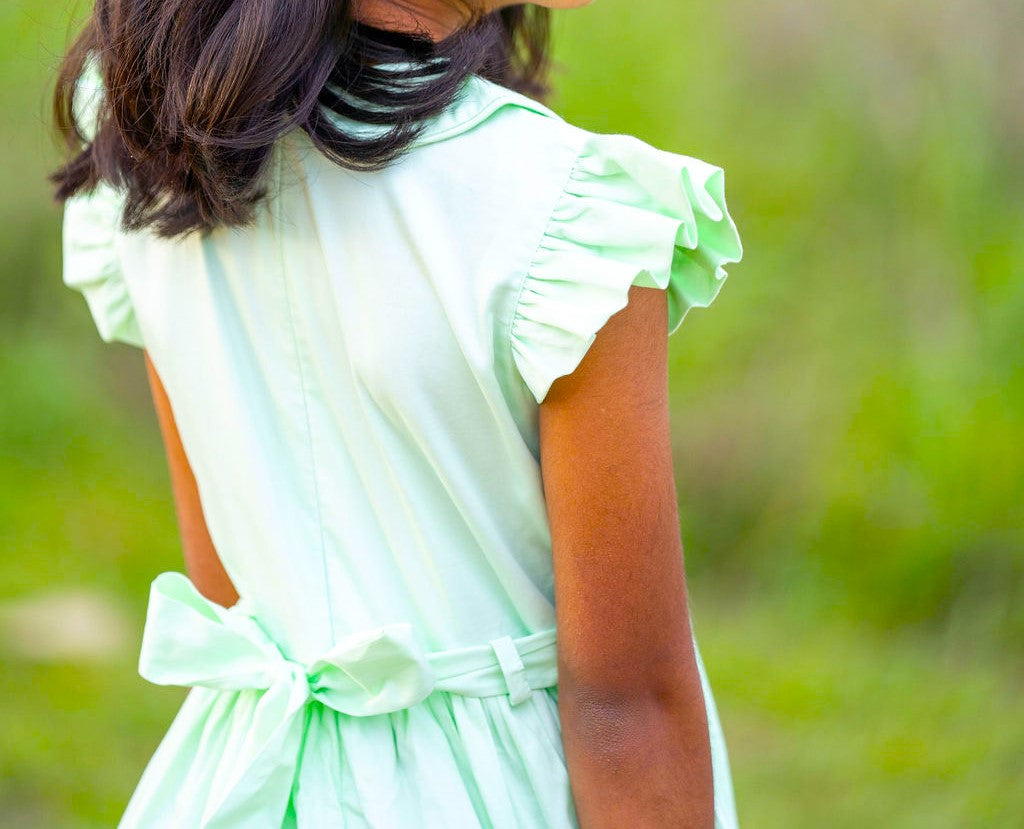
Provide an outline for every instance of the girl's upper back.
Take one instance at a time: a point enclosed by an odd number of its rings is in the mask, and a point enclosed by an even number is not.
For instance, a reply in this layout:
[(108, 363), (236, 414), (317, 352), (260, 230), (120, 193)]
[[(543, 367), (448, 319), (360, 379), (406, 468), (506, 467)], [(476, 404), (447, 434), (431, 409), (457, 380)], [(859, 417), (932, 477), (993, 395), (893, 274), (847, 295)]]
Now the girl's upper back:
[(626, 304), (630, 284), (667, 289), (670, 334), (690, 307), (710, 304), (726, 276), (723, 265), (741, 260), (742, 246), (725, 204), (722, 169), (691, 157), (661, 151), (631, 136), (595, 134), (568, 124), (548, 108), (477, 76), (470, 76), (457, 103), (431, 121), (407, 155), (379, 172), (351, 172), (324, 158), (299, 130), (279, 142), (266, 200), (253, 226), (175, 241), (118, 230), (119, 194), (106, 186), (67, 201), (64, 229), (65, 283), (85, 294), (102, 338), (147, 348), (168, 394), (196, 478), (212, 540), (238, 592), (254, 604), (285, 651), (300, 658), (323, 651), (342, 631), (412, 620), (425, 646), (436, 650), (554, 626), (551, 550), (539, 464), (538, 408), (554, 378), (573, 372), (607, 319)]

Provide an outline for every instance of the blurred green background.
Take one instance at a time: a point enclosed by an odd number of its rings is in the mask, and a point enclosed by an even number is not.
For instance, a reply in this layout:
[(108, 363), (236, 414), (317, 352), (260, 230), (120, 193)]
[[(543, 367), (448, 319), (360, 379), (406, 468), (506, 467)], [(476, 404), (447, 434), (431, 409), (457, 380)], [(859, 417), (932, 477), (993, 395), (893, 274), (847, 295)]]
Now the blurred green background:
[[(676, 465), (695, 624), (729, 741), (741, 822), (746, 827), (1010, 827), (1024, 820), (1024, 347), (1024, 19), (1018, 1), (748, 0), (600, 2), (556, 16), (557, 110), (587, 129), (630, 134), (726, 168), (726, 194), (746, 251), (712, 310), (693, 312), (670, 342)], [(161, 570), (183, 568), (165, 463), (139, 351), (100, 343), (83, 300), (60, 284), (59, 220), (44, 177), (60, 157), (47, 130), (52, 72), (83, 8), (38, 0), (7, 0), (0, 8), (0, 133), (4, 167), (0, 203), (0, 601), (1, 690), (0, 824), (23, 827), (112, 827), (185, 692), (148, 685), (135, 671), (149, 581)]]

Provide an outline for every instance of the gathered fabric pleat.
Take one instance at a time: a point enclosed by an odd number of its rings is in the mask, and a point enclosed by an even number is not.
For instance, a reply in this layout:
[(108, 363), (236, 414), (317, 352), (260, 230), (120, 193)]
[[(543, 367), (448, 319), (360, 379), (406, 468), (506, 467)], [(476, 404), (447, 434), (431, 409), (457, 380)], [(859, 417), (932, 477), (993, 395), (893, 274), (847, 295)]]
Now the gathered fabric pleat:
[(575, 816), (557, 717), (557, 692), (553, 689), (535, 690), (523, 705), (511, 706), (507, 697), (469, 697), (438, 690), (411, 708), (362, 718), (343, 714), (316, 700), (309, 703), (303, 721), (297, 767), (287, 798), (271, 804), (272, 791), (256, 789), (248, 813), (231, 815), (231, 823), (209, 820), (208, 810), (234, 767), (246, 761), (250, 723), (261, 692), (250, 690), (226, 691), (195, 686), (191, 690), (142, 777), (119, 827), (214, 827), (230, 825), (239, 829), (354, 827), (361, 829), (402, 829), (421, 825), (495, 829), (575, 826)]

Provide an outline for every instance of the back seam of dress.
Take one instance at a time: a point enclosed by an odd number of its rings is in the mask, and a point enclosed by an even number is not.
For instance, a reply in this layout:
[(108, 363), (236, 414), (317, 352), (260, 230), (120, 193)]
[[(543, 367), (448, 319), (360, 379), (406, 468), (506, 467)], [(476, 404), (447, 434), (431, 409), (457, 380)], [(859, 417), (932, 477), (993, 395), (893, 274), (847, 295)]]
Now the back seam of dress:
[[(275, 199), (275, 208), (273, 212), (278, 236), (277, 245), (280, 271), (287, 308), (288, 317), (298, 372), (306, 432), (313, 489), (313, 496), (320, 546), (325, 601), (328, 618), (328, 627), (331, 644), (335, 642), (334, 620), (326, 552), (326, 544), (313, 437), (312, 424), (309, 411), (308, 396), (301, 346), (296, 329), (291, 291), (288, 284), (286, 263), (287, 259), (284, 249), (284, 232), (283, 200), (278, 193)], [(277, 179), (275, 184), (279, 191), (284, 178), (283, 172), (287, 145), (282, 143), (277, 146), (278, 160), (275, 168)]]

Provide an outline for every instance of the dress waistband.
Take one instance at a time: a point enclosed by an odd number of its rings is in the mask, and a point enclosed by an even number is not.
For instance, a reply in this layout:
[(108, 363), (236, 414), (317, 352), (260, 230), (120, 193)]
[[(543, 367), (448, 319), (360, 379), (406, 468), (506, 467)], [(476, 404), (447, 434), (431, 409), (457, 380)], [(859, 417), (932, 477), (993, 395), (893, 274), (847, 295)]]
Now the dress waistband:
[(139, 675), (155, 684), (201, 686), (226, 690), (267, 689), (285, 682), (294, 688), (295, 696), (316, 699), (339, 712), (354, 716), (367, 716), (397, 711), (415, 705), (436, 689), (477, 698), (507, 694), (512, 705), (525, 701), (533, 690), (557, 685), (556, 629), (552, 628), (521, 637), (502, 636), (483, 644), (426, 653), (415, 641), (411, 623), (393, 623), (348, 634), (312, 663), (305, 664), (286, 658), (260, 625), (245, 598), (227, 608), (204, 597), (185, 574), (170, 571), (159, 574), (152, 582), (139, 662)]
[(557, 685), (556, 637), (554, 628), (517, 638), (502, 636), (484, 644), (426, 653), (415, 640), (411, 623), (395, 623), (349, 634), (308, 665), (287, 658), (263, 629), (244, 598), (229, 609), (205, 598), (185, 574), (168, 570), (152, 581), (139, 661), (139, 675), (155, 684), (193, 686), (225, 690), (263, 689), (246, 733), (245, 750), (229, 773), (230, 779), (205, 812), (201, 829), (239, 827), (259, 817), (259, 803), (273, 802), (283, 812), (293, 785), (301, 749), (306, 705), (314, 699), (346, 715), (368, 716), (393, 712), (415, 705), (437, 689), (472, 697), (507, 695), (512, 706), (526, 701), (534, 690)]

